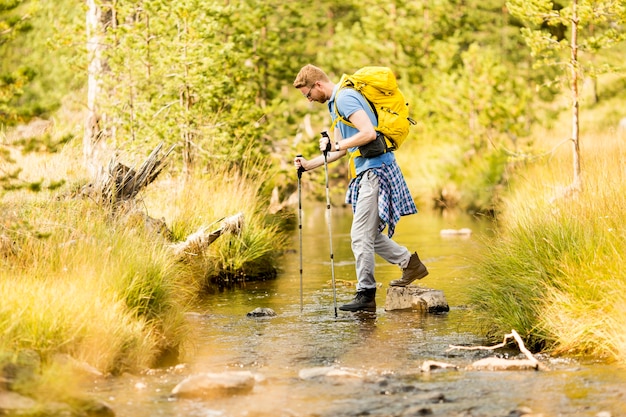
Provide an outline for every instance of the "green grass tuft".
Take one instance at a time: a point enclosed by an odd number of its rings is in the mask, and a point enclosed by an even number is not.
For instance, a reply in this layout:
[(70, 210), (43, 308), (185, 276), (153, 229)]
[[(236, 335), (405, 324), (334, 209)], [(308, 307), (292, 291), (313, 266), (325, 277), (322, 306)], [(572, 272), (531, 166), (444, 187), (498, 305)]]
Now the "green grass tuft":
[(622, 226), (626, 215), (626, 146), (619, 136), (607, 135), (588, 138), (582, 153), (585, 157), (584, 175), (584, 191), (567, 197), (552, 185), (563, 180), (562, 175), (570, 161), (565, 158), (529, 169), (508, 200), (498, 233), (486, 245), (483, 259), (476, 265), (475, 272), (480, 277), (478, 285), (471, 290), (471, 298), (478, 314), (491, 323), (490, 332), (497, 337), (513, 329), (524, 335), (531, 348), (549, 350), (556, 353), (591, 354), (626, 362), (626, 332), (622, 324), (626, 321), (626, 274), (622, 268), (626, 251), (626, 232)]

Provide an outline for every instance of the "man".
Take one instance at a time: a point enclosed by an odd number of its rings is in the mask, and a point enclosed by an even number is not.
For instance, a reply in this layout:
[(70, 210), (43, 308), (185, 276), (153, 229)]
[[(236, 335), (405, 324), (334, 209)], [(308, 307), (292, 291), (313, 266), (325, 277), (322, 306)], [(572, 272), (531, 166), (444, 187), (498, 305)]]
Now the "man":
[[(346, 203), (352, 205), (354, 215), (351, 230), (351, 246), (356, 261), (357, 291), (355, 299), (339, 308), (345, 311), (376, 311), (376, 283), (374, 275), (375, 254), (402, 268), (402, 277), (389, 283), (393, 286), (405, 286), (428, 275), (428, 271), (416, 253), (411, 254), (408, 249), (391, 240), (399, 216), (418, 213), (402, 174), (396, 162), (394, 152), (386, 152), (374, 157), (365, 158), (360, 156), (353, 158), (357, 176), (351, 180), (346, 195)], [(320, 138), (320, 150), (327, 151), (327, 162), (333, 162), (362, 146), (374, 141), (377, 137), (376, 129), (377, 119), (365, 98), (356, 90), (349, 88), (339, 89), (320, 68), (308, 64), (301, 69), (293, 84), (310, 101), (327, 103), (333, 123), (339, 117), (335, 110), (335, 100), (338, 113), (350, 122), (354, 127), (341, 122), (337, 123), (332, 144), (327, 137)], [(311, 170), (324, 165), (324, 154), (310, 160), (300, 157), (295, 157), (294, 164), (306, 170)], [(388, 230), (387, 236), (382, 233), (386, 226)]]

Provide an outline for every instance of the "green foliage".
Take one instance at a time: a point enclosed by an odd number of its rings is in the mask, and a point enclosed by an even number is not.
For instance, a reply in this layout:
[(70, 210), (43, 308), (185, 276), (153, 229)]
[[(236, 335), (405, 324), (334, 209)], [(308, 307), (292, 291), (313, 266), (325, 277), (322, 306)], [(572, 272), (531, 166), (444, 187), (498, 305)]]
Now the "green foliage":
[(121, 147), (149, 147), (158, 141), (179, 143), (185, 165), (190, 168), (196, 158), (201, 164), (225, 163), (240, 163), (240, 159), (253, 148), (259, 155), (267, 155), (272, 143), (263, 127), (270, 104), (279, 92), (286, 75), (297, 71), (285, 51), (296, 48), (298, 37), (304, 37), (304, 29), (287, 29), (298, 17), (298, 9), (291, 3), (267, 2), (260, 6), (257, 2), (239, 2), (233, 3), (189, 1), (181, 2), (145, 1), (141, 3), (116, 6), (118, 21), (129, 22), (108, 31), (107, 36), (115, 47), (108, 50), (107, 63), (111, 70), (107, 77), (106, 91), (111, 91), (105, 109), (115, 124), (117, 145)]
[[(498, 195), (486, 196), (500, 184), (506, 184), (506, 178), (502, 176), (495, 180), (478, 167), (498, 161), (503, 165), (490, 168), (488, 172), (504, 174), (507, 164), (506, 158), (490, 158), (496, 154), (526, 152), (528, 146), (523, 139), (529, 135), (529, 127), (541, 116), (531, 104), (536, 100), (532, 83), (541, 81), (536, 72), (531, 71), (522, 37), (516, 24), (506, 10), (502, 1), (469, 2), (388, 2), (370, 1), (352, 5), (352, 21), (335, 24), (330, 46), (318, 54), (317, 63), (336, 76), (353, 71), (364, 65), (388, 65), (396, 70), (400, 84), (410, 104), (411, 116), (419, 122), (410, 136), (420, 143), (416, 149), (428, 146), (440, 148), (442, 154), (450, 147), (456, 148), (457, 159), (439, 169), (439, 183), (445, 178), (461, 179), (462, 175), (448, 175), (449, 172), (473, 170), (474, 183), (456, 183), (457, 188), (464, 188), (462, 205), (484, 211), (491, 211), (497, 203)], [(478, 163), (468, 166), (463, 155), (470, 152), (476, 160), (484, 158), (486, 164)], [(484, 197), (477, 201), (471, 201), (477, 195)]]
[(513, 164), (510, 163), (510, 155), (500, 149), (484, 153), (480, 158), (474, 157), (467, 159), (465, 164), (459, 168), (451, 170), (453, 182), (459, 185), (462, 194), (459, 204), (464, 211), (472, 213), (494, 214), (501, 210), (500, 200), (507, 189), (510, 173), (513, 169)]
[(125, 303), (131, 311), (135, 312), (138, 316), (153, 319), (158, 316), (164, 307), (167, 306), (167, 292), (164, 287), (165, 280), (162, 265), (150, 264), (145, 264), (144, 259), (132, 259), (133, 265), (126, 264), (127, 269), (121, 278), (120, 286), (121, 292), (124, 296)]
[(84, 20), (82, 8), (70, 1), (21, 0), (5, 2), (0, 10), (0, 33), (6, 33), (0, 36), (0, 54), (3, 58), (0, 62), (0, 126), (11, 125), (25, 122), (34, 117), (49, 117), (52, 111), (58, 109), (64, 96), (82, 87), (86, 77), (76, 64), (82, 64), (84, 46), (75, 42), (83, 37), (79, 32)]
[(3, 0), (0, 4), (0, 45), (16, 37), (17, 33), (28, 31), (31, 27), (28, 21), (29, 17), (29, 14), (25, 12), (21, 13), (15, 10), (25, 1), (23, 0)]
[[(483, 0), (432, 2), (428, 1), (376, 0), (319, 3), (244, 0), (239, 2), (146, 0), (140, 1), (99, 3), (116, 17), (106, 31), (105, 69), (99, 110), (106, 116), (99, 121), (109, 145), (124, 151), (146, 154), (160, 141), (176, 145), (181, 158), (175, 166), (191, 171), (191, 166), (238, 165), (253, 152), (274, 162), (273, 167), (284, 180), (293, 173), (284, 166), (297, 151), (316, 153), (316, 134), (328, 127), (325, 107), (309, 105), (290, 86), (300, 66), (312, 62), (326, 69), (336, 79), (365, 65), (388, 65), (395, 70), (417, 124), (411, 136), (423, 147), (458, 148), (458, 164), (446, 164), (447, 171), (467, 168), (461, 155), (473, 151), (477, 159), (503, 152), (516, 156), (528, 154), (527, 136), (532, 125), (553, 123), (559, 107), (538, 106), (542, 100), (550, 105), (562, 87), (556, 81), (562, 71), (556, 66), (537, 68), (539, 60), (562, 58), (569, 7), (567, 2)], [(36, 115), (46, 115), (59, 105), (61, 96), (85, 87), (84, 12), (69, 1), (30, 0), (10, 3), (19, 7), (1, 15), (28, 16), (31, 30), (19, 32), (1, 48), (7, 59), (0, 64), (0, 73), (6, 74), (13, 90), (5, 104), (7, 118), (17, 122)], [(585, 51), (593, 52), (594, 66), (584, 65), (591, 78), (613, 70), (620, 57), (604, 55), (607, 47), (623, 40), (623, 6), (618, 2), (584, 2), (580, 9), (581, 19), (593, 19), (593, 25), (584, 25)], [(313, 138), (301, 123), (309, 115)], [(419, 188), (437, 188), (432, 184), (420, 184)], [(488, 211), (496, 201), (484, 201)], [(491, 185), (477, 183), (475, 187), (483, 189)]]
[(24, 88), (35, 76), (34, 72), (29, 68), (19, 68), (13, 72), (0, 74), (0, 121), (4, 124), (14, 122), (16, 121), (17, 115), (12, 107), (13, 100), (17, 99), (24, 94)]
[[(518, 0), (512, 0), (506, 3), (511, 13), (527, 25), (522, 32), (535, 60), (535, 67), (548, 66), (557, 66), (561, 71), (555, 75), (559, 78), (567, 80), (569, 75), (567, 71), (572, 64), (566, 58), (570, 52), (570, 40), (563, 36), (559, 36), (549, 29), (558, 26), (571, 29), (573, 16), (573, 1), (569, 1), (562, 7), (555, 7), (551, 1), (543, 0), (528, 1)], [(626, 6), (623, 2), (615, 1), (578, 0), (576, 9), (578, 29), (577, 50), (588, 53), (587, 58), (581, 56), (577, 69), (581, 74), (590, 73), (598, 73), (599, 68), (605, 67), (603, 71), (611, 71), (611, 65), (607, 66), (605, 61), (600, 67), (594, 62), (595, 54), (601, 51), (609, 49), (623, 42), (626, 38), (623, 26), (626, 22)]]
[[(366, 3), (322, 4), (312, 8), (301, 4), (276, 2), (198, 3), (190, 1), (173, 4), (156, 1), (114, 6), (118, 23), (106, 32), (114, 48), (107, 49), (108, 81), (108, 100), (105, 107), (117, 147), (146, 149), (158, 141), (178, 143), (185, 168), (198, 161), (201, 165), (218, 163), (235, 164), (252, 149), (260, 155), (289, 151), (294, 144), (286, 138), (299, 135), (288, 126), (312, 111), (302, 102), (285, 111), (285, 100), (300, 99), (284, 96), (282, 91), (302, 65), (313, 61), (337, 77), (365, 65), (389, 65), (397, 71), (415, 118), (420, 121), (424, 139), (433, 144), (443, 140), (473, 147), (482, 154), (489, 143), (515, 151), (535, 117), (530, 102), (533, 98), (525, 84), (527, 65), (517, 66), (517, 62), (525, 59), (520, 37), (500, 1), (478, 2), (461, 6), (452, 1), (434, 5), (429, 2), (383, 2), (371, 0)], [(327, 118), (321, 105), (313, 118), (317, 130), (323, 130)], [(511, 61), (502, 60), (502, 55), (515, 58)], [(326, 19), (333, 15), (332, 26)]]

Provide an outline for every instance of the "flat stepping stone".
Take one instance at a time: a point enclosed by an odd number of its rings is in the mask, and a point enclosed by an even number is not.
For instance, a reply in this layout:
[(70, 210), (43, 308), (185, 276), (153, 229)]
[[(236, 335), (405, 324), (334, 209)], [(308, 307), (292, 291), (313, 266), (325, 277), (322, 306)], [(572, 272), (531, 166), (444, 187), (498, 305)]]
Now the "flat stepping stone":
[(450, 310), (443, 291), (413, 285), (409, 285), (405, 287), (400, 287), (392, 286), (388, 287), (385, 304), (385, 311), (404, 310), (408, 310), (432, 313), (446, 312)]

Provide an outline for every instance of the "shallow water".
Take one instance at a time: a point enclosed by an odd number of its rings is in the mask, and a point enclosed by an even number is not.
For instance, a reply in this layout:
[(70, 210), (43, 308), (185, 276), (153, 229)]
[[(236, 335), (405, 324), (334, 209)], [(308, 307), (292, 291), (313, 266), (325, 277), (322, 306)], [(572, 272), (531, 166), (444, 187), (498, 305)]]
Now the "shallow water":
[[(486, 356), (517, 356), (519, 351), (478, 351), (448, 350), (450, 345), (485, 345), (480, 328), (467, 307), (466, 289), (473, 282), (467, 270), (481, 234), (488, 233), (487, 225), (477, 223), (466, 217), (444, 218), (428, 213), (402, 218), (394, 240), (420, 253), (431, 274), (418, 285), (443, 290), (451, 309), (449, 313), (386, 312), (383, 308), (388, 281), (399, 276), (400, 270), (377, 259), (377, 279), (381, 285), (377, 295), (378, 308), (375, 313), (348, 313), (340, 311), (335, 318), (328, 232), (325, 205), (317, 203), (320, 207), (305, 207), (303, 222), (302, 293), (300, 283), (299, 232), (294, 233), (292, 251), (285, 255), (281, 272), (276, 280), (251, 284), (210, 295), (189, 318), (196, 332), (193, 345), (186, 353), (180, 366), (151, 371), (139, 376), (130, 375), (99, 383), (94, 388), (94, 393), (109, 404), (118, 416), (409, 416), (516, 416), (529, 409), (537, 415), (550, 416), (618, 416), (626, 415), (626, 371), (603, 363), (581, 363), (571, 359), (539, 357), (549, 371), (513, 371), (491, 372), (466, 370), (470, 363)], [(221, 371), (246, 370), (257, 374), (260, 380), (250, 394), (207, 400), (172, 399), (169, 394), (175, 385), (190, 374)], [(349, 245), (350, 211), (334, 208), (331, 214), (337, 305), (350, 301), (355, 291), (354, 264)], [(348, 371), (352, 376), (300, 379), (299, 372), (304, 369), (329, 366)], [(420, 367), (428, 359), (457, 365), (459, 369), (422, 373)], [(278, 316), (270, 318), (250, 318), (245, 315), (258, 307), (272, 308)], [(472, 236), (441, 236), (440, 229), (473, 228)]]

